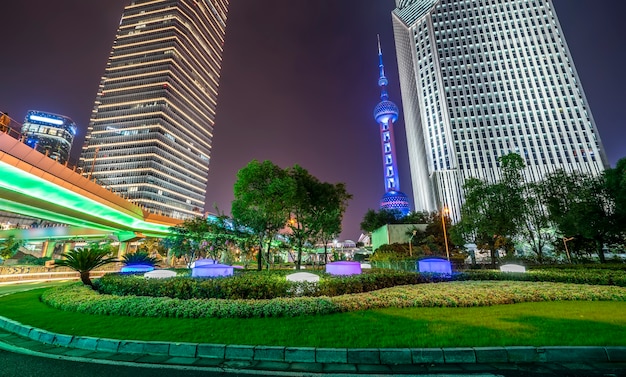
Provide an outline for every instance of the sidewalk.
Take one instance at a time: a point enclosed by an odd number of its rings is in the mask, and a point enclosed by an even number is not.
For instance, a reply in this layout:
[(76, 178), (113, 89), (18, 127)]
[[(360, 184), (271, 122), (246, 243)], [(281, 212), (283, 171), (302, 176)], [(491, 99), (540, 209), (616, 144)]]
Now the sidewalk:
[(347, 349), (278, 347), (132, 341), (82, 337), (52, 333), (20, 324), (0, 316), (0, 348), (8, 351), (57, 358), (68, 358), (73, 360), (106, 363), (133, 363), (169, 366), (183, 366), (218, 371), (235, 371), (252, 374), (271, 371), (275, 375), (358, 374), (395, 375), (408, 374), (455, 374), (459, 375), (480, 373), (517, 372), (521, 375), (532, 374), (556, 375), (556, 371), (578, 371), (578, 376), (595, 375), (626, 376), (626, 347), (516, 347), (424, 349)]

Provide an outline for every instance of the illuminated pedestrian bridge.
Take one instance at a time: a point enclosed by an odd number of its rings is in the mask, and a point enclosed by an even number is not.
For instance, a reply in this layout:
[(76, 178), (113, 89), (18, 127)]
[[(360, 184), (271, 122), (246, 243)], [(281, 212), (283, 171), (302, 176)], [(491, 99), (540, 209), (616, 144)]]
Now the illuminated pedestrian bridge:
[[(0, 133), (0, 211), (12, 213), (55, 223), (65, 224), (66, 226), (41, 229), (23, 230), (11, 230), (21, 238), (26, 238), (26, 234), (36, 237), (52, 239), (75, 238), (81, 235), (114, 235), (120, 242), (144, 236), (153, 237), (163, 237), (169, 233), (169, 228), (182, 222), (181, 220), (149, 212), (121, 197), (64, 165), (31, 148), (5, 133)], [(12, 231), (0, 231), (0, 239), (4, 234)]]

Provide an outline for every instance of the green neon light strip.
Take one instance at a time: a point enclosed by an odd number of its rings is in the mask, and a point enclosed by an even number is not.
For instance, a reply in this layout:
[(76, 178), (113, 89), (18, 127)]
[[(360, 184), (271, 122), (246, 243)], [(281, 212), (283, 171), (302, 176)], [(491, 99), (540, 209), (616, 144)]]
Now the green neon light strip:
[[(147, 222), (139, 217), (135, 217), (112, 208), (106, 205), (85, 197), (79, 194), (5, 163), (0, 161), (0, 177), (9, 177), (10, 181), (0, 178), (0, 187), (9, 190), (50, 203), (51, 207), (60, 206), (88, 215), (94, 216), (121, 226), (118, 230), (130, 230), (145, 233), (152, 233), (165, 234), (169, 233), (169, 225), (158, 224)], [(103, 229), (101, 225), (95, 229)], [(61, 222), (67, 222), (67, 219), (60, 221)], [(82, 219), (78, 218), (78, 223)]]

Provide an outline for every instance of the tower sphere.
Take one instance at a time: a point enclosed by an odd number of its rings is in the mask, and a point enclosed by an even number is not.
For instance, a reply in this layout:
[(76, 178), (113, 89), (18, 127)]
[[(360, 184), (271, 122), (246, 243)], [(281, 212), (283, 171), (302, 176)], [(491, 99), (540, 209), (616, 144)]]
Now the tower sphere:
[(410, 211), (410, 207), (408, 197), (406, 194), (400, 191), (388, 191), (382, 196), (380, 204), (380, 209), (391, 210), (397, 210), (401, 213), (401, 217), (406, 216)]
[(375, 107), (374, 112), (374, 117), (378, 124), (387, 123), (390, 118), (392, 122), (396, 122), (398, 118), (399, 110), (396, 104), (392, 102), (387, 100), (383, 100)]

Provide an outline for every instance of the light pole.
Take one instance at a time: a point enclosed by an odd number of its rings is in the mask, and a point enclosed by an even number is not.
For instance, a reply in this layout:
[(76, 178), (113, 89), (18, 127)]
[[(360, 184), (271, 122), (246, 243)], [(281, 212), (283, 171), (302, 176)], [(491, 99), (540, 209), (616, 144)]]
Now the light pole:
[(563, 241), (565, 248), (567, 259), (568, 257), (568, 261), (571, 265), (571, 259), (569, 251), (567, 246), (567, 242), (572, 240), (575, 238), (573, 237), (568, 237), (570, 238), (563, 237)]
[(412, 258), (412, 240), (415, 236), (417, 232), (417, 231), (415, 228), (412, 232), (412, 234), (409, 241), (409, 247), (410, 255)]
[(445, 218), (445, 214), (449, 211), (445, 204), (442, 208), (441, 214), (444, 237), (444, 240), (446, 251), (447, 260), (450, 261), (449, 249), (448, 245)]

